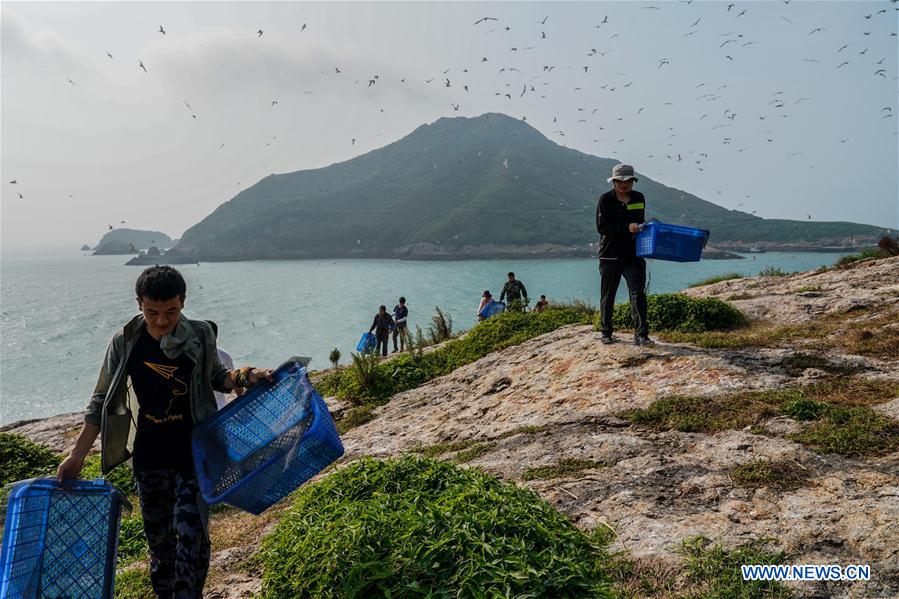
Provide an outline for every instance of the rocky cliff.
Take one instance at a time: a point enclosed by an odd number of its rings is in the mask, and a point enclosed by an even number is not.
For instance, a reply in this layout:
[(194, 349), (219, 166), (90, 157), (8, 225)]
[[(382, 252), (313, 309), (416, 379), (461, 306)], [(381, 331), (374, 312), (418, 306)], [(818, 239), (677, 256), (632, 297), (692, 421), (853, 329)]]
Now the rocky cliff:
[[(571, 325), (486, 357), (413, 390), (398, 394), (376, 411), (374, 419), (345, 433), (346, 461), (366, 455), (384, 457), (415, 451), (452, 458), (532, 489), (585, 529), (612, 528), (617, 549), (623, 550), (645, 576), (669, 580), (676, 591), (683, 560), (675, 551), (683, 539), (701, 535), (730, 547), (759, 537), (771, 539), (796, 564), (871, 564), (873, 579), (866, 583), (802, 583), (793, 586), (801, 597), (899, 597), (899, 395), (899, 257), (858, 263), (849, 268), (728, 281), (687, 291), (692, 295), (725, 298), (754, 319), (752, 327), (731, 333), (659, 336), (653, 348), (638, 348), (624, 342), (628, 334), (619, 333), (620, 343), (604, 347), (591, 327)], [(241, 597), (259, 589), (259, 576), (248, 560), (262, 531), (279, 517), (277, 507), (259, 519), (242, 514), (217, 514), (213, 532), (215, 548), (207, 597)], [(773, 394), (794, 392), (832, 404), (870, 410), (888, 424), (873, 439), (861, 441), (855, 449), (833, 451), (807, 435), (817, 425), (761, 407)], [(654, 408), (665, 419), (687, 404), (717, 420), (670, 427), (632, 417), (635, 409)], [(32, 423), (14, 430), (47, 442), (48, 424)], [(337, 418), (349, 407), (329, 398)], [(72, 420), (61, 419), (61, 427), (72, 427)]]

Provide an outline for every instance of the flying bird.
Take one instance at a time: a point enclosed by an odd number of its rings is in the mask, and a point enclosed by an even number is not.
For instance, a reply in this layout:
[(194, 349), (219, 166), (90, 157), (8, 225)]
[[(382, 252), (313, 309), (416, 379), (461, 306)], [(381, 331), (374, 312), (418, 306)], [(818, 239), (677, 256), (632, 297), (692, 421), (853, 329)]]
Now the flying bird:
[(496, 18), (488, 17), (484, 17), (474, 22), (474, 26), (482, 22), (487, 21), (498, 21), (498, 19)]
[(548, 15), (544, 17), (542, 21), (538, 22), (540, 23), (538, 24), (545, 25), (546, 22), (548, 18)]
[(24, 196), (20, 193), (18, 193), (18, 198), (20, 199), (24, 199)]
[(545, 33), (546, 32), (541, 31), (541, 39), (546, 39), (547, 37)]
[(162, 25), (160, 25), (159, 32), (160, 33), (163, 35), (166, 35), (166, 33)]
[(75, 84), (71, 79), (67, 77), (67, 81), (73, 86), (75, 86)]
[(819, 27), (814, 29), (809, 32), (809, 35), (811, 35), (817, 32), (823, 31), (827, 30), (826, 29), (822, 27)]
[(701, 16), (700, 18), (697, 18), (697, 20), (689, 26), (692, 27), (690, 28), (694, 27), (700, 23), (701, 19)]
[(106, 51), (106, 55), (111, 59), (113, 59), (113, 55), (110, 52)]
[(845, 61), (841, 63), (836, 67), (838, 69), (846, 65), (850, 64), (850, 62), (849, 61)]
[(303, 24), (302, 24), (300, 28), (301, 32), (305, 30), (307, 28), (307, 24), (305, 23)]
[(669, 60), (668, 58), (664, 58), (660, 60), (658, 64), (658, 68), (660, 68), (664, 65), (666, 64), (670, 64)]
[(143, 64), (142, 61), (139, 61), (139, 68), (143, 69), (145, 73), (147, 73), (147, 69), (146, 68)]
[(263, 34), (264, 33), (263, 30), (259, 29), (257, 32), (257, 37), (261, 37)]
[(271, 104), (273, 106), (277, 105), (279, 103), (275, 100), (273, 100)]
[(17, 184), (17, 180), (15, 179), (14, 179), (9, 182), (11, 184)]

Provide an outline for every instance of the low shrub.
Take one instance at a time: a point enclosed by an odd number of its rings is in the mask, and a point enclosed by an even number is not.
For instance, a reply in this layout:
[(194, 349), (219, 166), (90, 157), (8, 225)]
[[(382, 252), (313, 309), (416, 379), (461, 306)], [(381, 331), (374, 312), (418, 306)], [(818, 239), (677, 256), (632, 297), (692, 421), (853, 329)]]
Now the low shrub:
[(737, 466), (731, 469), (728, 474), (735, 485), (750, 488), (770, 487), (780, 490), (786, 490), (798, 488), (804, 483), (807, 477), (805, 472), (796, 462), (773, 462), (766, 460), (757, 460)]
[(315, 597), (488, 596), (549, 597), (612, 597), (611, 583), (601, 567), (607, 560), (603, 544), (576, 529), (571, 522), (532, 492), (498, 480), (475, 469), (461, 469), (449, 463), (410, 457), (385, 461), (362, 459), (299, 491), (274, 531), (263, 540), (259, 556), (263, 569), (262, 598)]
[(849, 265), (862, 260), (873, 258), (877, 259), (889, 257), (892, 255), (891, 254), (878, 247), (867, 248), (855, 254), (845, 255), (839, 258), (835, 264), (836, 267), (841, 267)]
[(57, 467), (63, 458), (44, 446), (38, 444), (23, 436), (5, 432), (0, 434), (0, 485), (4, 485), (18, 481), (37, 477), (54, 475)]
[(709, 285), (724, 281), (744, 278), (742, 274), (734, 272), (719, 275), (715, 275), (691, 284), (686, 287), (691, 288)]
[(770, 265), (768, 265), (759, 271), (759, 276), (766, 277), (775, 277), (786, 276), (788, 273), (777, 267)]
[[(647, 297), (647, 315), (650, 331), (703, 332), (713, 330), (730, 330), (747, 324), (748, 320), (741, 312), (729, 304), (716, 298), (694, 298), (681, 294), (660, 294)], [(622, 303), (615, 306), (613, 313), (613, 327), (620, 329), (630, 329), (633, 325), (629, 303)], [(598, 316), (594, 322), (594, 328), (601, 331), (601, 320)]]

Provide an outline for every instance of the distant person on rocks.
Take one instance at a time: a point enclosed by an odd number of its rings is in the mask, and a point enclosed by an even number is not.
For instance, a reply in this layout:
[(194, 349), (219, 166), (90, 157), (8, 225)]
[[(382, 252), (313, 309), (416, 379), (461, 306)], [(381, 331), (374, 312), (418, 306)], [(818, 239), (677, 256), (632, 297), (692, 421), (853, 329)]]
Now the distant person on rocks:
[(391, 329), (395, 324), (390, 314), (386, 312), (386, 305), (381, 305), (378, 312), (375, 316), (369, 331), (370, 333), (374, 331), (377, 339), (376, 354), (379, 353), (383, 356), (386, 356), (388, 351), (388, 343)]
[[(399, 297), (399, 303), (393, 308), (393, 317), (395, 325), (392, 335), (393, 347), (393, 352), (404, 351), (405, 347), (408, 342), (408, 329), (407, 324), (408, 310), (405, 297)], [(399, 351), (397, 347), (397, 340), (398, 336), (400, 342)]]
[(208, 507), (201, 497), (191, 451), (191, 433), (196, 425), (218, 412), (214, 392), (247, 387), (261, 380), (273, 380), (271, 370), (248, 367), (228, 370), (218, 359), (214, 330), (206, 321), (189, 319), (182, 314), (187, 287), (181, 274), (170, 266), (156, 266), (145, 269), (136, 281), (135, 292), (140, 312), (113, 336), (100, 369), (98, 381), (85, 414), (85, 422), (69, 454), (57, 468), (58, 480), (75, 478), (80, 474), (86, 457), (97, 437), (101, 435), (101, 467), (104, 474), (131, 457), (149, 550), (151, 583), (157, 597), (193, 599), (201, 597), (209, 565)]
[(482, 295), (476, 314), (478, 322), (484, 320), (484, 318), (481, 314), (484, 307), (492, 300), (492, 296), (489, 290), (485, 290)]
[(623, 275), (628, 286), (631, 312), (635, 331), (634, 343), (640, 347), (654, 343), (648, 338), (647, 303), (645, 291), (646, 279), (646, 263), (644, 259), (636, 256), (635, 236), (641, 228), (645, 215), (645, 198), (643, 194), (632, 189), (636, 179), (633, 166), (624, 164), (616, 164), (608, 181), (613, 183), (613, 189), (599, 196), (596, 211), (596, 227), (601, 237), (599, 255), (599, 266), (601, 278), (601, 291), (600, 306), (602, 327), (601, 340), (603, 344), (613, 344), (613, 309), (618, 288)]
[(499, 301), (502, 302), (508, 298), (508, 309), (514, 311), (521, 311), (528, 302), (528, 296), (527, 291), (523, 283), (515, 278), (514, 272), (509, 272), (507, 281), (503, 287)]
[(539, 301), (535, 304), (534, 308), (534, 312), (540, 313), (547, 309), (550, 303), (546, 299), (546, 295), (541, 295)]

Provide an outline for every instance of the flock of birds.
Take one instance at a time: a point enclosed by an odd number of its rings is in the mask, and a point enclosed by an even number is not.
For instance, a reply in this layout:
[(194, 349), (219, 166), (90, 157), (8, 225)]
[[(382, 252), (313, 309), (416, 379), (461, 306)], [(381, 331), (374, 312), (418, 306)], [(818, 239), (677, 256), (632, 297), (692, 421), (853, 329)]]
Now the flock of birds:
[[(455, 70), (447, 68), (422, 81), (425, 86), (437, 80), (454, 95), (449, 104), (451, 112), (460, 112), (466, 98), (471, 96), (473, 87), (470, 81), (477, 74), (481, 81), (492, 66), (497, 71), (493, 79), (499, 88), (485, 94), (504, 104), (507, 112), (527, 107), (516, 103), (527, 96), (546, 99), (555, 93), (553, 70), (581, 70), (585, 79), (582, 84), (563, 92), (578, 100), (591, 93), (604, 94), (622, 93), (640, 80), (618, 73), (622, 80), (600, 81), (601, 77), (611, 74), (607, 64), (542, 64), (539, 59), (529, 59), (527, 67), (510, 59), (532, 51), (532, 56), (540, 56), (541, 45), (554, 36), (551, 16), (547, 15), (536, 23), (529, 45), (516, 45), (509, 48), (510, 55), (500, 57), (472, 56), (473, 65)], [(739, 120), (749, 119), (761, 133), (764, 143), (774, 143), (777, 135), (776, 120), (789, 118), (788, 109), (798, 109), (802, 103), (814, 101), (809, 97), (790, 98), (784, 90), (771, 90), (766, 107), (758, 109), (761, 114), (746, 115), (726, 107), (714, 107), (725, 99), (730, 83), (699, 82), (695, 87), (694, 103), (701, 107), (695, 123), (684, 123), (680, 117), (676, 125), (694, 128), (708, 123), (709, 131), (730, 128)], [(890, 19), (899, 0), (887, 0), (889, 6), (870, 12), (863, 10), (870, 5), (860, 5), (859, 22), (866, 24), (856, 40), (834, 40), (832, 59), (823, 55), (803, 58), (804, 62), (815, 63), (831, 60), (836, 71), (857, 65), (871, 69), (871, 78), (890, 78), (885, 57), (868, 56), (870, 45), (866, 43), (875, 32), (875, 28), (869, 25), (877, 19)], [(612, 118), (597, 106), (579, 106), (570, 115), (552, 117), (553, 134), (563, 142), (567, 132), (559, 126), (592, 127), (593, 142), (599, 143), (602, 136), (640, 117), (647, 111), (664, 110), (674, 106), (673, 102), (659, 97), (657, 102), (632, 106), (634, 112)], [(616, 44), (634, 44), (625, 40), (615, 41), (622, 34), (613, 30), (614, 22), (607, 14), (593, 26), (606, 48), (584, 48), (583, 57), (591, 61), (600, 60), (611, 52), (640, 52)], [(708, 151), (680, 148), (678, 127), (666, 127), (664, 156), (673, 163), (691, 162), (700, 173), (707, 168)], [(718, 34), (721, 39), (716, 50), (730, 63), (738, 62), (740, 50), (765, 43), (747, 38), (737, 30)], [(471, 23), (478, 34), (512, 33), (512, 25), (505, 25), (500, 17), (483, 16)], [(779, 16), (781, 20), (795, 28), (791, 35), (820, 38), (829, 35), (826, 26), (812, 26), (807, 29), (786, 16)], [(731, 16), (737, 29), (755, 7), (742, 8), (735, 3), (721, 4), (719, 9)], [(368, 89), (385, 84), (379, 73), (354, 79), (352, 84)], [(690, 25), (681, 37), (690, 38), (702, 30), (702, 17), (690, 18)], [(672, 55), (659, 57), (655, 61), (657, 71), (670, 68), (680, 60)], [(341, 64), (321, 69), (321, 76), (336, 77), (347, 76)], [(720, 143), (725, 146), (735, 146), (736, 137), (721, 134)], [(894, 117), (893, 107), (883, 106), (879, 118), (889, 119)], [(136, 59), (136, 67), (148, 76), (152, 72), (140, 57)], [(195, 121), (199, 114), (187, 100), (181, 101)], [(644, 87), (638, 96), (648, 101), (654, 98), (652, 92)], [(648, 5), (639, 8), (646, 11), (662, 11), (660, 6)], [(308, 29), (307, 22), (295, 26), (300, 34)], [(168, 35), (164, 25), (160, 25), (157, 34), (164, 37)], [(270, 109), (278, 109), (279, 103), (277, 98), (270, 100)], [(254, 36), (261, 39), (265, 32), (258, 27)], [(273, 135), (264, 145), (270, 146), (279, 136)], [(351, 137), (348, 144), (355, 146), (359, 138)], [(111, 51), (105, 51), (109, 60), (116, 60)], [(656, 159), (656, 153), (647, 153), (644, 158)], [(67, 83), (74, 87), (77, 83), (67, 76)], [(398, 84), (407, 84), (407, 77), (401, 77)], [(790, 157), (798, 157), (801, 152), (789, 152)], [(616, 144), (625, 143), (625, 137), (619, 137)], [(895, 38), (897, 34), (893, 30), (888, 36)], [(680, 0), (686, 4), (692, 4), (692, 0)], [(226, 146), (224, 142), (218, 146), (218, 151)], [(14, 178), (9, 184), (19, 185)], [(18, 191), (18, 199), (26, 198)], [(847, 137), (838, 141), (846, 144)]]

